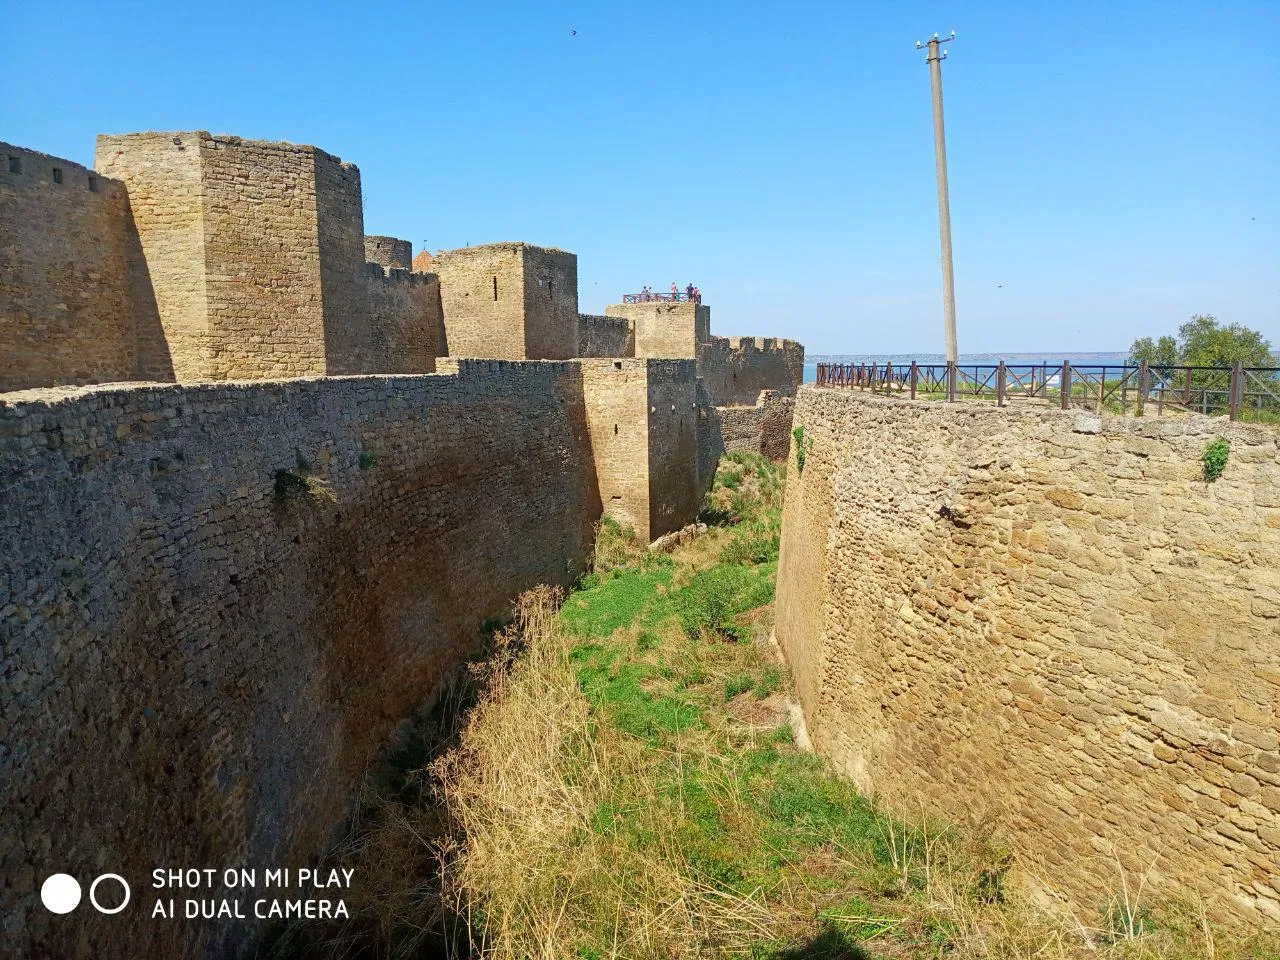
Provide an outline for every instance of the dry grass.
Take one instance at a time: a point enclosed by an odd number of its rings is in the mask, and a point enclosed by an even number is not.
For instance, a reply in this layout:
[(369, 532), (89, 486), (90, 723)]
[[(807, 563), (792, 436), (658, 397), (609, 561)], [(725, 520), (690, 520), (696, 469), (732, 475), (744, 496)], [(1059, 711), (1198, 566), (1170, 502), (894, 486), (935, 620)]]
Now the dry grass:
[(709, 505), (710, 531), (668, 555), (651, 553), (624, 529), (603, 523), (595, 568), (566, 599), (558, 589), (540, 587), (519, 599), (514, 626), (496, 635), (488, 657), (450, 695), (438, 721), (419, 752), (446, 749), (434, 763), (392, 758), (400, 779), (375, 771), (351, 839), (335, 853), (335, 862), (356, 867), (362, 879), (356, 919), (321, 945), (298, 942), (282, 956), (556, 958), (587, 960), (692, 957), (791, 960), (886, 957), (940, 957), (993, 960), (1280, 960), (1275, 937), (1235, 937), (1214, 928), (1197, 906), (1151, 903), (1144, 877), (1100, 870), (1100, 901), (1113, 894), (1109, 909), (1083, 915), (1052, 895), (1050, 883), (1027, 884), (1035, 867), (991, 842), (991, 832), (936, 823), (924, 811), (888, 813), (796, 746), (785, 716), (791, 688), (768, 639), (782, 481), (777, 469), (754, 457), (726, 461)]
[(573, 644), (554, 618), (557, 593), (544, 588), (523, 596), (519, 608), (524, 652), (508, 671), (495, 679), (486, 697), (473, 712), (458, 748), (435, 765), (445, 802), (463, 834), (453, 853), (450, 885), (458, 912), (468, 918), (475, 941), (487, 957), (507, 958), (575, 956), (579, 945), (607, 942), (610, 956), (684, 956), (711, 942), (743, 946), (770, 919), (767, 905), (711, 886), (682, 867), (676, 817), (648, 817), (659, 832), (640, 850), (621, 832), (601, 828), (600, 811), (617, 798), (619, 784), (626, 784), (627, 803), (653, 813), (671, 807), (672, 799), (648, 773), (647, 745), (603, 728), (593, 718), (593, 707), (580, 688), (570, 654)]
[(1261, 937), (1240, 941), (1215, 930), (1195, 908), (1147, 905), (1144, 880), (1118, 873), (1100, 880), (1116, 893), (1110, 909), (1088, 917), (1029, 894), (1018, 859), (981, 836), (934, 823), (921, 811), (914, 817), (891, 816), (794, 746), (787, 725), (767, 726), (787, 683), (762, 635), (769, 627), (769, 606), (758, 607), (760, 578), (772, 581), (781, 486), (777, 471), (749, 457), (725, 463), (730, 482), (716, 484), (707, 512), (720, 527), (664, 558), (623, 553), (610, 530), (606, 558), (558, 613), (559, 594), (540, 590), (520, 602), (521, 650), (471, 713), (458, 749), (435, 766), (442, 798), (458, 827), (445, 884), (481, 955), (496, 958), (838, 957), (1095, 958), (1102, 960), (1181, 960), (1192, 957), (1275, 958), (1275, 942)]

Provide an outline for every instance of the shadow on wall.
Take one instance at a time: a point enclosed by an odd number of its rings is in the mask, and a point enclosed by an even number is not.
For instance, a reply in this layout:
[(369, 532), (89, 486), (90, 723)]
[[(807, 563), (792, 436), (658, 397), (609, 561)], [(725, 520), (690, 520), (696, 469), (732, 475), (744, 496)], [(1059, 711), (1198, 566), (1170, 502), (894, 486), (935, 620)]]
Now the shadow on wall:
[(125, 255), (128, 272), (128, 302), (133, 316), (136, 341), (136, 375), (138, 379), (157, 382), (174, 382), (176, 378), (168, 342), (161, 323), (150, 272), (142, 248), (127, 193), (125, 197), (126, 225), (124, 233)]

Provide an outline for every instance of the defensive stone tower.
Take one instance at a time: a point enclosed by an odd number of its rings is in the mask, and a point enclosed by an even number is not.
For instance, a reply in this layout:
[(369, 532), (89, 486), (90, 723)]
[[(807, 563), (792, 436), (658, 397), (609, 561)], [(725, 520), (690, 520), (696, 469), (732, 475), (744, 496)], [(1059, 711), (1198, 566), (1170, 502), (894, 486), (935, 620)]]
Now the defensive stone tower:
[(566, 359), (575, 357), (578, 325), (577, 256), (564, 251), (521, 243), (496, 243), (438, 253), (431, 261), (433, 271), (439, 276), (443, 314), (449, 353), (453, 356), (511, 359)]
[(710, 339), (710, 306), (686, 301), (649, 301), (611, 305), (606, 308), (606, 316), (627, 318), (634, 331), (634, 355), (638, 357), (697, 358), (699, 347)]
[(364, 240), (365, 258), (366, 262), (376, 263), (387, 269), (413, 269), (412, 243), (409, 241), (387, 236), (366, 236)]
[(96, 169), (125, 183), (133, 208), (133, 217), (176, 378), (210, 380), (357, 373), (369, 333), (364, 317), (364, 239), (359, 170), (312, 146), (251, 141), (199, 131), (98, 137)]

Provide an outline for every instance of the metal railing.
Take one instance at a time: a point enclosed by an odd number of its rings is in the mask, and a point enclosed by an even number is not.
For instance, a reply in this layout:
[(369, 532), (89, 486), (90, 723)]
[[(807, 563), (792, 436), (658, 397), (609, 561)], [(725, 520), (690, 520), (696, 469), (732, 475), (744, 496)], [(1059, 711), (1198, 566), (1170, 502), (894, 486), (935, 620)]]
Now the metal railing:
[(647, 302), (678, 302), (683, 301), (701, 303), (701, 294), (690, 295), (685, 291), (673, 293), (646, 292), (631, 294), (623, 294), (623, 304)]
[(1280, 367), (1229, 367), (1133, 365), (1088, 365), (1065, 361), (1061, 364), (892, 364), (817, 364), (817, 385), (850, 388), (918, 396), (940, 396), (951, 403), (963, 397), (993, 400), (1002, 407), (1014, 402), (1037, 400), (1060, 405), (1062, 409), (1078, 408), (1143, 415), (1152, 402), (1158, 415), (1167, 407), (1210, 414), (1226, 414), (1231, 420), (1280, 418)]

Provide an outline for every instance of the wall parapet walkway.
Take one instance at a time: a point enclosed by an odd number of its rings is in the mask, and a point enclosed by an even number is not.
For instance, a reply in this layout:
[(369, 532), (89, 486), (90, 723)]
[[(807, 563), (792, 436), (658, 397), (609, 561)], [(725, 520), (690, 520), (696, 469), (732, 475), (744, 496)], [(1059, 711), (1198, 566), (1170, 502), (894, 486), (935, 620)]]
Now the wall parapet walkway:
[[(1274, 923), (1280, 919), (1280, 446), (1276, 432), (1197, 416), (1149, 420), (906, 400), (806, 386), (798, 394), (794, 423), (804, 431), (805, 467), (790, 473), (784, 510), (775, 634), (796, 674), (798, 692), (815, 745), (866, 789), (916, 811), (920, 801), (951, 818), (986, 822), (1053, 888), (1078, 904), (1097, 908), (1120, 888), (1119, 868), (1149, 880), (1155, 896), (1202, 896), (1212, 916)], [(1203, 480), (1203, 448), (1221, 434), (1232, 444), (1226, 473), (1213, 484)]]

